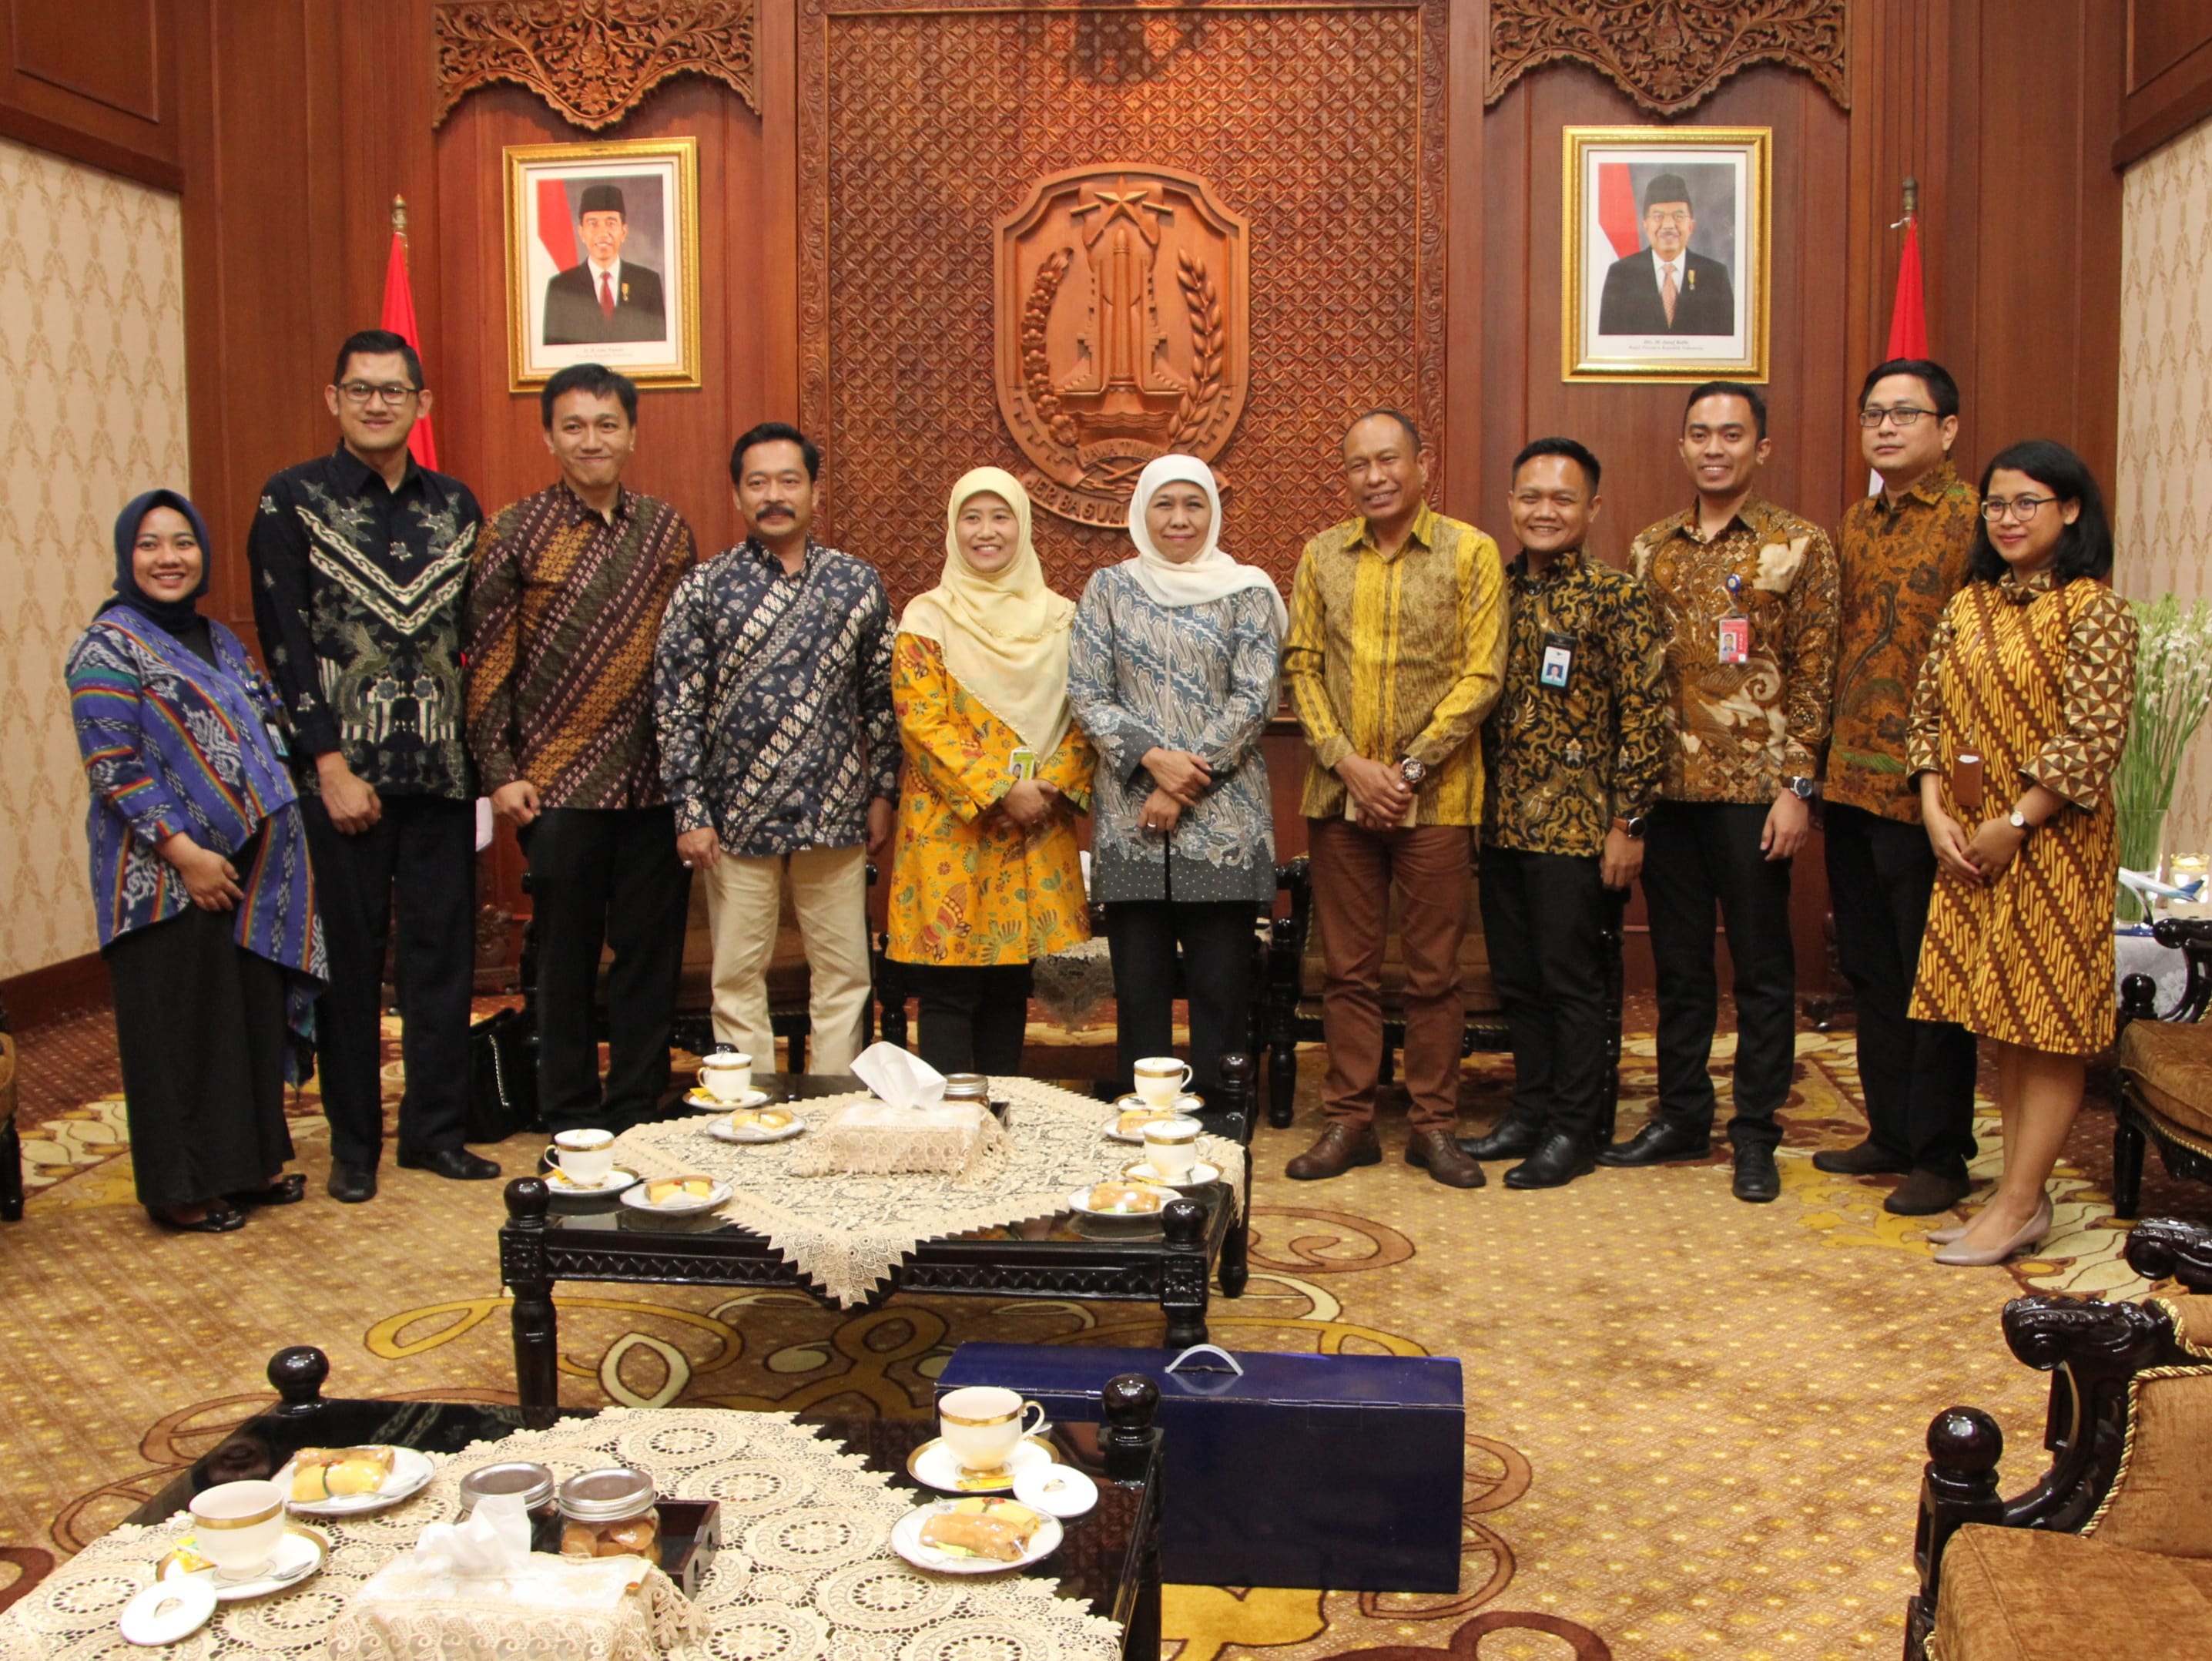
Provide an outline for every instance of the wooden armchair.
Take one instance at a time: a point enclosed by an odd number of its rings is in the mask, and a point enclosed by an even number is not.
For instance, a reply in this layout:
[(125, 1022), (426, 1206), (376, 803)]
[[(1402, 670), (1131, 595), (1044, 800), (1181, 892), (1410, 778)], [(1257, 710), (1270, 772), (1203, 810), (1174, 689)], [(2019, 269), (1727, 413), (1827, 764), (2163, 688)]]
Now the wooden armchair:
[(2003, 1438), (1995, 1420), (1976, 1408), (1951, 1408), (1931, 1422), (1914, 1550), (1921, 1588), (1907, 1606), (1905, 1661), (2150, 1661), (2212, 1654), (2212, 1226), (2160, 1220), (2138, 1225), (2125, 1248), (2129, 1264), (2150, 1279), (2177, 1277), (2188, 1293), (2130, 1304), (2038, 1296), (2012, 1300), (2002, 1316), (2006, 1342), (2022, 1363), (2052, 1374), (2044, 1442), (2052, 1457), (2050, 1469), (2028, 1491), (2008, 1501), (1997, 1492)]
[[(1269, 1123), (1279, 1129), (1292, 1123), (1297, 1042), (1322, 1040), (1323, 946), (1313, 899), (1309, 861), (1303, 855), (1278, 868), (1279, 885), (1291, 893), (1291, 914), (1273, 922), (1268, 968)], [(1466, 1013), (1461, 1055), (1510, 1048), (1510, 1034), (1491, 974), (1480, 908), (1479, 874), (1471, 879), (1463, 898), (1467, 922), (1460, 955), (1461, 987)], [(1623, 979), (1621, 910), (1613, 908), (1607, 931), (1607, 1053), (1613, 1083), (1600, 1128), (1601, 1141), (1610, 1139), (1619, 1088)], [(1400, 902), (1394, 889), (1382, 977), (1385, 1043), (1381, 1079), (1391, 1081), (1395, 1052), (1404, 1041), (1405, 1029), (1401, 998), (1406, 980), (1397, 924)]]
[(2115, 1117), (2113, 1194), (2115, 1214), (2124, 1219), (2137, 1215), (2147, 1143), (2155, 1143), (2170, 1176), (2212, 1184), (2212, 1026), (2201, 1020), (2212, 999), (2212, 919), (2160, 918), (2152, 930), (2160, 945), (2184, 952), (2188, 977), (2178, 1003), (2161, 1015), (2155, 1008), (2155, 986), (2148, 975), (2130, 975), (2123, 984), (2119, 1058), (2121, 1086)]
[(8, 1026), (4, 1009), (0, 1009), (0, 1220), (16, 1221), (23, 1217), (25, 1203), (20, 1135), (16, 1123), (18, 1050)]

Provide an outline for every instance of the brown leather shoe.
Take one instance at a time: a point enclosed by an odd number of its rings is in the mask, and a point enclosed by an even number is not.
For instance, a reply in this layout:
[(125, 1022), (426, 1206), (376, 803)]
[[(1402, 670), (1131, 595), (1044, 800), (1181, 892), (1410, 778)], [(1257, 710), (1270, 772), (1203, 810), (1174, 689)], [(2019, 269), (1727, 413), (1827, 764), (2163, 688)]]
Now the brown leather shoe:
[(1484, 1186), (1487, 1179), (1480, 1164), (1461, 1150), (1449, 1127), (1413, 1130), (1405, 1153), (1407, 1163), (1427, 1170), (1432, 1179), (1453, 1188), (1469, 1189)]
[(1337, 1177), (1355, 1165), (1372, 1165), (1379, 1163), (1382, 1154), (1372, 1126), (1332, 1122), (1308, 1151), (1288, 1162), (1284, 1174), (1291, 1180), (1308, 1181)]

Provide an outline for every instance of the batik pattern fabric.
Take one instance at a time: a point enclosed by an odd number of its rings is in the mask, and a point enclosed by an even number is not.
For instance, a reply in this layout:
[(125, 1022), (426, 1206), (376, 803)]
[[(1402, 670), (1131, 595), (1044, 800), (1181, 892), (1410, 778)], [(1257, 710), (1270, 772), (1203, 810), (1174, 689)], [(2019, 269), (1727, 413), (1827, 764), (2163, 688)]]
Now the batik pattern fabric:
[[(256, 621), (266, 659), (306, 759), (342, 751), (349, 770), (380, 793), (467, 800), (476, 794), (465, 736), (465, 696), (461, 652), (465, 588), (482, 514), (467, 486), (409, 461), (397, 490), (342, 446), (337, 452), (274, 475), (264, 487), (248, 543)], [(315, 789), (313, 769), (307, 767), (304, 788)]]
[[(1070, 815), (1056, 812), (1042, 829), (1027, 832), (994, 807), (1015, 782), (1012, 760), (1022, 740), (951, 676), (937, 642), (900, 633), (894, 645), (893, 692), (905, 759), (887, 906), (888, 956), (896, 962), (983, 967), (1029, 963), (1079, 944), (1091, 936), (1080, 850)], [(1056, 788), (1079, 811), (1090, 806), (1095, 752), (1089, 739), (1072, 726), (1050, 756), (1039, 758), (1036, 777)]]
[(469, 743), (485, 793), (523, 779), (536, 786), (543, 808), (617, 810), (656, 806), (665, 801), (653, 714), (653, 659), (662, 618), (678, 584), (697, 561), (692, 532), (669, 503), (631, 491), (620, 491), (610, 516), (594, 511), (563, 482), (513, 504), (488, 521), (476, 547), (467, 604)]
[[(1556, 557), (1540, 576), (1530, 577), (1525, 553), (1507, 569), (1509, 627), (1504, 692), (1482, 731), (1488, 795), (1482, 832), (1486, 846), (1570, 856), (1599, 856), (1614, 818), (1643, 818), (1655, 802), (1666, 751), (1663, 645), (1645, 591), (1632, 578), (1577, 551)], [(1565, 686), (1547, 685), (1541, 678), (1547, 644), (1563, 638), (1571, 642)]]
[(752, 858), (863, 843), (868, 802), (897, 800), (900, 745), (890, 684), (893, 627), (887, 597), (876, 568), (847, 552), (809, 544), (798, 572), (787, 574), (775, 553), (751, 538), (693, 569), (678, 586), (662, 624), (655, 654), (655, 720), (664, 782), (680, 834), (712, 826), (724, 849)]
[(1485, 779), (1476, 734), (1501, 689), (1504, 642), (1503, 574), (1496, 544), (1477, 528), (1438, 514), (1424, 503), (1401, 548), (1385, 557), (1364, 517), (1337, 526), (1308, 542), (1294, 575), (1283, 678), (1312, 751), (1300, 809), (1310, 818), (1342, 814), (1348, 793), (1333, 769), (1351, 754), (1392, 765), (1410, 757), (1429, 770), (1416, 793), (1416, 823), (1474, 826), (1480, 822)]
[[(1632, 543), (1629, 569), (1648, 588), (1666, 645), (1668, 745), (1661, 792), (1662, 800), (1771, 804), (1790, 777), (1817, 777), (1819, 751), (1827, 734), (1834, 675), (1838, 581), (1834, 551), (1826, 533), (1810, 522), (1755, 496), (1747, 499), (1721, 532), (1707, 537), (1695, 507), (1645, 529)], [(1720, 624), (1731, 616), (1748, 619), (1749, 642), (1745, 662), (1720, 661)]]
[(1944, 607), (1966, 581), (1967, 561), (1979, 520), (1979, 493), (1945, 460), (1893, 503), (1883, 491), (1851, 504), (1845, 511), (1838, 532), (1838, 605), (1836, 687), (1823, 788), (1824, 798), (1901, 822), (1919, 822), (1919, 800), (1905, 767), (1911, 712), (1917, 677)]
[[(1091, 815), (1091, 895), (1098, 902), (1271, 903), (1276, 889), (1271, 797), (1261, 738), (1277, 703), (1279, 646), (1274, 605), (1256, 587), (1191, 605), (1168, 606), (1152, 597), (1127, 563), (1102, 569), (1091, 579), (1079, 605), (1070, 649), (1069, 691), (1076, 718), (1099, 751)], [(1153, 748), (1190, 751), (1206, 761), (1212, 782), (1165, 835), (1142, 830), (1139, 817), (1155, 785), (1142, 759)]]
[[(2013, 860), (1988, 883), (1971, 885), (1944, 869), (1935, 887), (1910, 1013), (1915, 1019), (1956, 1022), (1986, 1037), (2051, 1053), (2087, 1056), (2109, 1045), (2115, 1033), (2112, 915), (2119, 854), (2109, 781), (2127, 742), (2139, 631), (2128, 604), (2102, 584), (2083, 577), (2060, 587), (2046, 571), (2027, 581), (1972, 581), (1946, 608), (1917, 686), (1907, 763), (1914, 777), (1932, 770), (1940, 776), (1944, 809), (1967, 830), (2008, 812), (2029, 785), (2042, 784), (2067, 804), (2027, 837)], [(1951, 790), (1952, 768), (1961, 751), (1984, 757), (1984, 804), (1978, 809), (1961, 808)]]
[(292, 1078), (303, 1079), (313, 1036), (313, 1001), (326, 977), (326, 962), (301, 809), (278, 732), (283, 713), (276, 693), (230, 630), (209, 619), (212, 665), (129, 606), (111, 606), (78, 637), (66, 661), (73, 721), (91, 793), (88, 824), (92, 889), (100, 945), (179, 916), (191, 904), (184, 879), (156, 851), (172, 836), (183, 833), (202, 847), (232, 858), (252, 843), (252, 857), (239, 870), (241, 897), (232, 912), (237, 945), (288, 970), (288, 1020), (295, 1037)]

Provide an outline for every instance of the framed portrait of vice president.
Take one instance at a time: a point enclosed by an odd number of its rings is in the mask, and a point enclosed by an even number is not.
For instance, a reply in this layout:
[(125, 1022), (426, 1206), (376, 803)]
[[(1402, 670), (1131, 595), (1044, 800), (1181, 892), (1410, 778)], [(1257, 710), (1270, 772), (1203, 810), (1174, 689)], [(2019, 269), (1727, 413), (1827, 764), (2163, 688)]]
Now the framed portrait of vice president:
[(697, 386), (700, 383), (697, 140), (683, 138), (506, 147), (507, 268), (511, 391), (532, 390), (561, 368), (581, 362), (602, 362), (646, 385)]
[(1771, 128), (1570, 127), (1564, 130), (1563, 377), (1567, 380), (1700, 380), (1714, 377), (1763, 382), (1768, 376)]

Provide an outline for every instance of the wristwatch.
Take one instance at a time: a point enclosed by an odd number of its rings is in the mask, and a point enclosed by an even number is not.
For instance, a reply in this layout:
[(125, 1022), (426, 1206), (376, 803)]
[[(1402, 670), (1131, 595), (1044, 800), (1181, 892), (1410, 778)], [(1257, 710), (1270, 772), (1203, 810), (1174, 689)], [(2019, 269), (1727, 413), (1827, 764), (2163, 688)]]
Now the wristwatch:
[(1818, 794), (1819, 787), (1815, 779), (1802, 776), (1791, 776), (1781, 781), (1784, 788), (1802, 800), (1810, 801)]
[(1617, 816), (1612, 821), (1613, 828), (1620, 831), (1631, 839), (1640, 840), (1644, 838), (1648, 823), (1648, 815)]
[(1408, 787), (1417, 789), (1427, 776), (1427, 765), (1414, 758), (1408, 757), (1399, 761), (1398, 770), (1401, 777)]
[(2025, 837), (2039, 827), (2028, 818), (2016, 807), (2008, 813), (2007, 822), (2013, 828), (2018, 830)]

